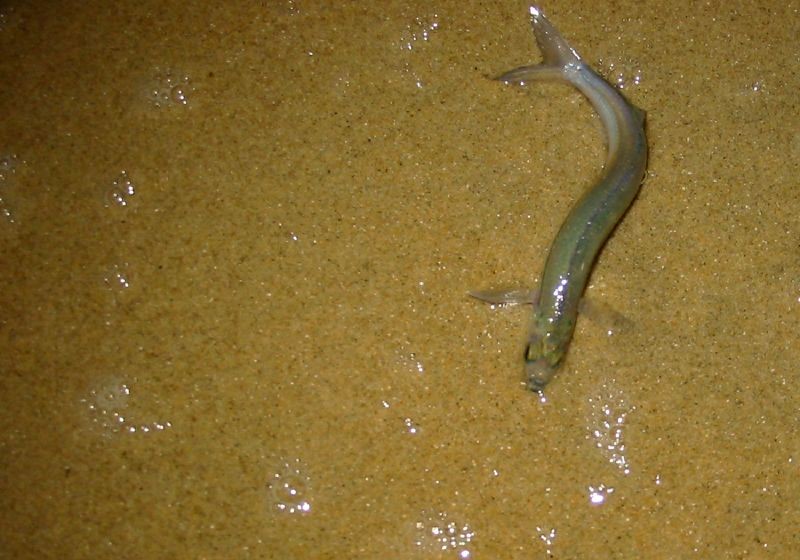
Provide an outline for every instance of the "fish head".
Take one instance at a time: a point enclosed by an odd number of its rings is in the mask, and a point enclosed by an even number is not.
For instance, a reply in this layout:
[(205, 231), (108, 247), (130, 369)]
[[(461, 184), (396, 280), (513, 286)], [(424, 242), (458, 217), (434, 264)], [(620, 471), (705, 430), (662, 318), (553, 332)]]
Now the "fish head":
[(546, 333), (542, 335), (535, 334), (531, 337), (525, 351), (525, 374), (528, 386), (533, 391), (539, 392), (550, 382), (559, 368), (565, 355), (568, 338), (557, 336), (553, 333)]
[(525, 367), (525, 372), (528, 388), (535, 392), (542, 391), (547, 384), (551, 381), (555, 374), (557, 367), (552, 366), (547, 360), (541, 358), (533, 361), (526, 360)]

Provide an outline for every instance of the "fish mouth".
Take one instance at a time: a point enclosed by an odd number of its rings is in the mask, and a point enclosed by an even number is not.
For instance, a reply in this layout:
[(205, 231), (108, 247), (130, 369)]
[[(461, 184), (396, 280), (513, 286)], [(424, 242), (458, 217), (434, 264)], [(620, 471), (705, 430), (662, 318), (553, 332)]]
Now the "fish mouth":
[(555, 373), (555, 369), (548, 361), (543, 358), (527, 361), (525, 367), (528, 388), (535, 392), (541, 392), (552, 379)]

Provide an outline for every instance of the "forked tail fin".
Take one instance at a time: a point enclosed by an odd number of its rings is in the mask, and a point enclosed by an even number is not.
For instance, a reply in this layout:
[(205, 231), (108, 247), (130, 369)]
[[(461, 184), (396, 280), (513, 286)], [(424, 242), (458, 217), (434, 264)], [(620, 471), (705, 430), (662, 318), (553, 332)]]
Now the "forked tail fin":
[(549, 81), (563, 81), (566, 69), (580, 65), (582, 61), (580, 55), (569, 44), (544, 15), (538, 7), (530, 6), (531, 23), (536, 40), (543, 57), (541, 64), (520, 67), (507, 72), (495, 79), (509, 83), (522, 83), (526, 81), (542, 80)]
[(543, 56), (543, 64), (546, 66), (553, 66), (561, 68), (571, 64), (579, 64), (581, 60), (580, 56), (577, 52), (563, 37), (544, 15), (538, 7), (530, 5), (529, 9), (533, 31)]

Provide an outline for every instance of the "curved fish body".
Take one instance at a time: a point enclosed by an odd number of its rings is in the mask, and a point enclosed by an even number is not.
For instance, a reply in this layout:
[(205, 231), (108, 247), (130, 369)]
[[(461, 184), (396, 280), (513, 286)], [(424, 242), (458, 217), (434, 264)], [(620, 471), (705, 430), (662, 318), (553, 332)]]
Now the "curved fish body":
[(528, 385), (533, 391), (541, 391), (552, 378), (562, 363), (574, 330), (579, 306), (593, 263), (609, 235), (628, 209), (638, 192), (645, 173), (647, 158), (647, 146), (644, 123), (645, 113), (629, 102), (586, 63), (537, 8), (532, 6), (530, 12), (534, 34), (543, 55), (543, 64), (517, 68), (497, 77), (500, 81), (517, 84), (543, 80), (564, 82), (578, 89), (589, 101), (600, 117), (605, 128), (608, 152), (603, 174), (597, 183), (585, 192), (569, 213), (552, 243), (536, 297), (521, 296), (519, 292), (483, 292), (471, 294), (492, 303), (534, 303), (534, 316), (525, 353), (525, 366)]

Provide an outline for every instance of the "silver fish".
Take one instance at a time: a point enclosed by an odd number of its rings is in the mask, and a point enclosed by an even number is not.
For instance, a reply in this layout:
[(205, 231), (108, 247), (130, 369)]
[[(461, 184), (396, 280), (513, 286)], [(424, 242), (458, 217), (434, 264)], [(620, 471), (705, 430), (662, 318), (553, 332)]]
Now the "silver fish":
[(637, 194), (645, 174), (648, 150), (645, 129), (645, 113), (626, 100), (619, 92), (592, 69), (567, 42), (536, 6), (529, 8), (534, 35), (543, 56), (542, 64), (519, 67), (496, 78), (506, 83), (519, 84), (536, 81), (558, 81), (574, 86), (588, 99), (602, 120), (607, 136), (607, 156), (603, 174), (599, 181), (584, 194), (571, 210), (552, 243), (536, 296), (526, 292), (471, 292), (473, 297), (495, 304), (534, 303), (534, 314), (525, 354), (525, 371), (530, 390), (540, 391), (549, 383), (562, 363), (574, 331), (580, 303), (594, 261), (614, 227), (620, 221)]

